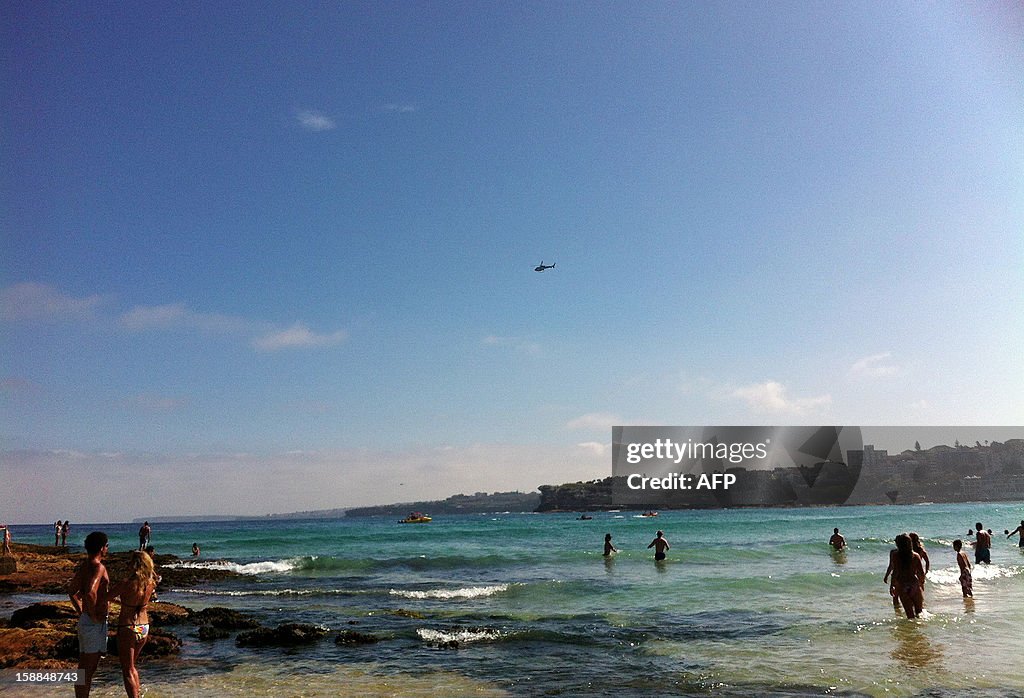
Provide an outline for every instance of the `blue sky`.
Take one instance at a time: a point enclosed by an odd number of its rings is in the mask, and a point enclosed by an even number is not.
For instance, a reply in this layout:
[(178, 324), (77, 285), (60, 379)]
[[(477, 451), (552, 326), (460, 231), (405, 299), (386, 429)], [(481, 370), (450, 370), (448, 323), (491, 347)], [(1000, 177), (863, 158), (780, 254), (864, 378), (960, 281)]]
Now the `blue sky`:
[(282, 512), (510, 489), (609, 475), (612, 424), (1024, 424), (1024, 17), (1019, 8), (976, 3), (918, 5), (785, 3), (293, 3), (183, 5), (10, 2), (2, 9), (2, 150), (0, 224), (0, 438), (9, 521), (122, 520), (149, 515)]

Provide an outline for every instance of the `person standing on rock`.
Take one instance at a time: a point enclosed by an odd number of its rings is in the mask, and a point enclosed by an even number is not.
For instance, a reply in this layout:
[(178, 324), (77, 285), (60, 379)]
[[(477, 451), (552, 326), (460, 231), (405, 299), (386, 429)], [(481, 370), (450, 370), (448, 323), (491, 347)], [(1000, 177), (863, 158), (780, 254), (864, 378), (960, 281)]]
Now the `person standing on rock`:
[(129, 698), (138, 698), (141, 694), (141, 685), (137, 667), (138, 657), (149, 636), (150, 626), (147, 608), (157, 583), (152, 556), (142, 551), (133, 551), (128, 565), (128, 577), (111, 588), (110, 596), (120, 598), (121, 604), (117, 628), (118, 652), (121, 665), (125, 691)]
[(78, 630), (79, 654), (78, 674), (75, 685), (75, 698), (87, 698), (90, 692), (92, 679), (98, 666), (101, 654), (106, 652), (108, 623), (107, 616), (109, 609), (109, 576), (103, 561), (108, 549), (108, 537), (104, 532), (96, 531), (86, 536), (85, 543), (88, 559), (81, 564), (68, 586), (68, 594), (74, 609), (79, 615)]

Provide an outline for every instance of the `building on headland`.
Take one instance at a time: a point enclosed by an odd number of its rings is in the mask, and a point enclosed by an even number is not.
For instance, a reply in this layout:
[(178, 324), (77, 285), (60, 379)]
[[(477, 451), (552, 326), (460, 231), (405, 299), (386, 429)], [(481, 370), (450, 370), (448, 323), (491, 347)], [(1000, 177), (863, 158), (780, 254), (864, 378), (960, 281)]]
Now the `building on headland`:
[(692, 488), (684, 490), (664, 490), (639, 494), (629, 492), (622, 476), (584, 482), (541, 486), (538, 511), (581, 511), (614, 508), (693, 509), (752, 507), (881, 504), (906, 504), (924, 502), (994, 501), (1024, 501), (1024, 438), (1005, 441), (907, 450), (894, 454), (870, 445), (846, 451), (845, 462), (825, 461), (806, 466), (750, 470), (738, 466), (721, 471), (737, 478), (729, 488), (711, 491)]

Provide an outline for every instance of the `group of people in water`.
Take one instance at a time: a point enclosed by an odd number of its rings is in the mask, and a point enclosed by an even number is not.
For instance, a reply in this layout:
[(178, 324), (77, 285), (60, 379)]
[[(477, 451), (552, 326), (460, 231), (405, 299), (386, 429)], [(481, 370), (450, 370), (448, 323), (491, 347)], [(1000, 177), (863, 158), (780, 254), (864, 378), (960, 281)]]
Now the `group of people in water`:
[[(917, 532), (904, 532), (895, 537), (895, 548), (890, 551), (888, 567), (882, 581), (888, 585), (894, 608), (898, 611), (902, 606), (908, 618), (917, 618), (923, 613), (925, 581), (930, 568), (930, 558)], [(955, 539), (952, 545), (959, 571), (959, 580), (964, 599), (973, 598), (972, 566), (961, 539)], [(967, 536), (974, 536), (975, 565), (991, 563), (992, 531), (984, 528), (982, 522), (976, 522), (974, 530), (968, 529)], [(843, 551), (847, 546), (846, 540), (835, 527), (829, 543), (835, 551)], [(1004, 530), (1007, 538), (1018, 535), (1020, 548), (1024, 548), (1024, 519), (1014, 531)]]
[[(659, 562), (666, 560), (666, 552), (671, 547), (662, 530), (658, 530), (655, 537), (647, 547), (649, 549), (653, 547), (655, 550), (654, 560)], [(606, 533), (605, 538), (603, 556), (609, 558), (614, 554), (620, 552), (614, 546), (611, 541), (612, 537), (610, 533)]]

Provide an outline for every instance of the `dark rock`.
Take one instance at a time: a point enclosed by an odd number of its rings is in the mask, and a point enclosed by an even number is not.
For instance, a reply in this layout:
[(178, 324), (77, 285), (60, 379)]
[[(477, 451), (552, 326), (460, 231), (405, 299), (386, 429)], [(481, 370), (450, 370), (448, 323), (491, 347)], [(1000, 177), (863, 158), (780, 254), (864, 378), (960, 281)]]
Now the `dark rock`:
[(165, 602), (152, 602), (152, 599), (147, 608), (147, 610), (151, 623), (160, 626), (177, 625), (191, 621), (191, 613), (190, 609), (178, 605)]
[(335, 639), (335, 643), (341, 645), (352, 645), (371, 644), (379, 642), (381, 639), (371, 634), (347, 630), (340, 633)]
[(393, 611), (394, 615), (416, 619), (423, 619), (427, 617), (420, 612), (409, 610), (399, 608), (399, 609)]
[(199, 627), (198, 634), (198, 639), (205, 641), (209, 641), (228, 638), (230, 636), (230, 632), (225, 629), (206, 625)]
[[(155, 628), (151, 628), (148, 639), (141, 652), (142, 656), (155, 657), (167, 657), (179, 654), (182, 644), (181, 640), (175, 636)], [(115, 634), (108, 637), (107, 655), (118, 656), (118, 638)], [(75, 655), (77, 658), (77, 637), (75, 637)]]
[(17, 562), (15, 558), (11, 556), (5, 556), (0, 559), (0, 574), (5, 575), (17, 572)]
[(262, 627), (239, 634), (235, 640), (238, 647), (293, 646), (313, 643), (327, 634), (328, 629), (316, 625), (296, 623), (280, 625), (273, 629)]
[(69, 603), (63, 602), (44, 602), (33, 604), (29, 606), (15, 610), (12, 614), (9, 623), (10, 627), (26, 628), (45, 627), (77, 620), (78, 617)]
[(189, 620), (198, 625), (227, 630), (234, 630), (251, 629), (260, 627), (259, 623), (254, 619), (239, 612), (231, 609), (220, 607), (210, 607), (202, 610), (190, 612)]

